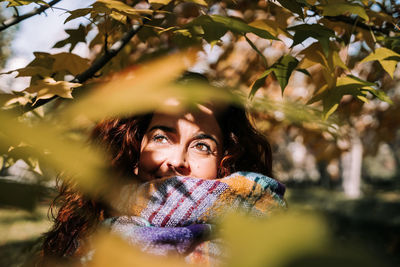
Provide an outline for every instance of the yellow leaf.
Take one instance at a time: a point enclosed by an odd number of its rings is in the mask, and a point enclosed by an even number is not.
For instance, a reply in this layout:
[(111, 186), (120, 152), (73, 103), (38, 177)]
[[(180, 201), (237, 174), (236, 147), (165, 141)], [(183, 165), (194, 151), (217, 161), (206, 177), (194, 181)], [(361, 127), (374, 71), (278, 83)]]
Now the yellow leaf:
[(69, 177), (74, 179), (82, 189), (89, 193), (103, 189), (102, 186), (111, 186), (104, 184), (111, 180), (114, 182), (115, 180), (107, 178), (105, 170), (106, 162), (106, 155), (101, 151), (88, 146), (87, 143), (82, 143), (63, 138), (62, 132), (48, 122), (29, 126), (16, 120), (16, 116), (10, 116), (0, 112), (0, 145), (13, 143), (18, 144), (22, 142), (32, 148), (32, 156), (37, 157), (56, 169), (57, 171), (66, 173)]
[(79, 87), (81, 85), (77, 83), (72, 83), (64, 81), (56, 81), (52, 78), (46, 78), (43, 80), (39, 80), (36, 84), (29, 87), (24, 90), (25, 91), (31, 93), (37, 93), (36, 97), (36, 101), (40, 99), (47, 99), (52, 97), (55, 95), (57, 95), (64, 98), (73, 98), (71, 93), (73, 88)]
[(332, 53), (333, 65), (336, 66), (340, 67), (346, 70), (348, 70), (348, 68), (345, 64), (340, 57), (338, 52), (337, 51), (333, 51)]
[(77, 75), (83, 72), (90, 66), (89, 61), (88, 59), (84, 58), (72, 53), (62, 52), (64, 53), (60, 53), (51, 55), (51, 57), (55, 59), (53, 66), (53, 70), (56, 71), (65, 71), (65, 70), (69, 72), (73, 75)]
[(397, 53), (392, 50), (389, 49), (384, 47), (380, 47), (373, 52), (361, 61), (362, 62), (366, 62), (375, 60), (379, 60), (379, 61), (387, 59), (389, 57), (400, 57), (400, 54)]
[[(384, 47), (380, 47), (373, 52), (361, 61), (361, 63), (371, 61), (377, 60), (388, 74), (393, 78), (393, 75), (397, 64), (400, 58), (400, 54), (397, 53), (392, 50), (389, 49)], [(397, 59), (392, 59), (395, 58)]]
[(93, 242), (94, 246), (94, 252), (93, 259), (88, 264), (89, 267), (107, 267), (112, 266), (125, 267), (140, 266), (163, 267), (190, 267), (182, 258), (175, 257), (159, 256), (148, 254), (141, 252), (139, 248), (131, 246), (127, 242), (116, 236), (110, 234), (102, 233), (97, 235)]
[(326, 5), (323, 6), (323, 16), (336, 16), (345, 14), (349, 13), (351, 14), (355, 14), (367, 21), (369, 20), (369, 18), (365, 10), (362, 6), (356, 4), (342, 3), (338, 3), (334, 2), (336, 3), (330, 3)]
[(151, 4), (160, 4), (165, 5), (169, 4), (172, 0), (149, 0), (148, 2)]
[(111, 14), (112, 10), (125, 15), (133, 19), (142, 17), (141, 16), (141, 14), (152, 14), (154, 10), (144, 9), (135, 9), (128, 5), (120, 1), (112, 0), (97, 0), (93, 5), (93, 9), (100, 13), (106, 13)]
[(261, 29), (265, 30), (270, 33), (274, 36), (277, 36), (278, 34), (282, 34), (286, 36), (290, 36), (291, 35), (287, 32), (281, 29), (275, 21), (266, 19), (267, 20), (256, 20), (248, 24), (250, 25), (250, 26)]
[(236, 214), (223, 219), (220, 229), (222, 229), (223, 239), (227, 244), (229, 248), (230, 256), (226, 266), (236, 267), (243, 266), (286, 266), (287, 261), (297, 257), (317, 250), (328, 244), (329, 238), (327, 227), (323, 221), (318, 216), (304, 215), (299, 215), (288, 213), (275, 214), (267, 219), (256, 219)]
[(185, 2), (192, 2), (200, 5), (207, 6), (208, 6), (207, 2), (204, 0), (185, 0)]
[(139, 68), (125, 70), (112, 80), (107, 83), (101, 85), (91, 94), (72, 105), (64, 114), (68, 117), (67, 122), (72, 117), (84, 114), (89, 118), (96, 120), (109, 116), (113, 116), (132, 113), (133, 112), (146, 112), (155, 108), (163, 103), (171, 93), (166, 88), (167, 84), (178, 78), (181, 73), (195, 60), (196, 53), (192, 51), (167, 56), (143, 65)]

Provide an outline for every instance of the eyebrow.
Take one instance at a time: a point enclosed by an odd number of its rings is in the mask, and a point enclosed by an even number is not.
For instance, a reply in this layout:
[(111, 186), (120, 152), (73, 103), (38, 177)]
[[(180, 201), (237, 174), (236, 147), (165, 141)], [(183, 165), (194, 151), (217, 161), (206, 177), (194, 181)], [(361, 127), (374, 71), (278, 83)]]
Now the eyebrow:
[[(147, 131), (150, 132), (154, 130), (159, 129), (166, 132), (177, 133), (176, 129), (174, 128), (162, 125), (154, 125)], [(199, 134), (194, 136), (194, 139), (197, 140), (205, 139), (209, 139), (213, 141), (218, 145), (219, 145), (219, 143), (216, 138), (215, 138), (211, 135), (203, 133), (201, 133)]]
[(163, 131), (168, 132), (177, 133), (176, 129), (175, 129), (171, 127), (160, 125), (156, 125), (152, 127), (147, 131), (150, 132), (156, 129), (159, 129)]
[(194, 137), (195, 140), (204, 139), (210, 139), (214, 141), (218, 146), (219, 144), (219, 142), (212, 136), (208, 134), (202, 133), (200, 134), (199, 134), (195, 136)]

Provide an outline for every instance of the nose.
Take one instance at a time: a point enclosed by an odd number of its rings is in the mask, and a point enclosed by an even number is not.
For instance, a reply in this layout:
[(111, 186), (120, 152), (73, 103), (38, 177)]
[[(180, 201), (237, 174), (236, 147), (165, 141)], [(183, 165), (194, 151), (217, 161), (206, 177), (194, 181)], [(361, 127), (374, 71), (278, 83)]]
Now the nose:
[(184, 148), (176, 147), (177, 148), (171, 150), (171, 153), (169, 153), (169, 157), (167, 160), (167, 165), (169, 170), (179, 175), (186, 176), (190, 175), (190, 165), (187, 158), (187, 154), (185, 149)]

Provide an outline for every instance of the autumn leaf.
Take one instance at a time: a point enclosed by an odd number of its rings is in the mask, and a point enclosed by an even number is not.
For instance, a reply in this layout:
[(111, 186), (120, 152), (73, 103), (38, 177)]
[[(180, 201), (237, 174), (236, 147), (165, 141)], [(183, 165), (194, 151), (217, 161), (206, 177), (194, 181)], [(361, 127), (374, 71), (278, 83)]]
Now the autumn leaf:
[(289, 10), (294, 13), (299, 15), (303, 20), (304, 18), (304, 14), (302, 8), (302, 6), (297, 2), (299, 1), (293, 0), (277, 0), (283, 7)]
[(152, 14), (153, 12), (152, 10), (142, 9), (135, 9), (128, 5), (120, 1), (112, 0), (97, 0), (92, 6), (94, 12), (101, 13), (111, 14), (114, 11), (122, 14), (129, 17), (129, 18), (134, 19), (141, 18), (143, 13), (144, 14)]
[(361, 5), (348, 3), (338, 3), (334, 2), (336, 3), (331, 3), (322, 6), (323, 8), (323, 15), (326, 16), (336, 16), (345, 14), (349, 13), (358, 15), (358, 16), (366, 21), (369, 21), (369, 18), (365, 10)]
[(389, 49), (384, 47), (379, 47), (381, 48), (378, 48), (373, 52), (361, 61), (360, 63), (377, 60), (381, 65), (383, 68), (390, 76), (393, 79), (394, 72), (397, 64), (400, 60), (400, 54), (397, 53), (392, 50)]
[(273, 73), (275, 77), (278, 81), (280, 85), (282, 93), (282, 95), (288, 83), (290, 76), (297, 66), (299, 62), (296, 58), (290, 55), (284, 55), (279, 59), (258, 78), (253, 85), (250, 94), (250, 98), (254, 96), (256, 92), (265, 82), (265, 80), (270, 73)]
[(91, 12), (92, 10), (92, 8), (83, 8), (81, 9), (77, 9), (72, 11), (68, 11), (69, 14), (70, 12), (70, 16), (66, 18), (67, 19), (63, 22), (66, 23), (74, 19), (85, 16)]
[(63, 47), (68, 44), (71, 44), (69, 51), (70, 52), (72, 51), (79, 42), (81, 42), (85, 43), (86, 41), (86, 37), (87, 31), (86, 27), (82, 24), (81, 23), (77, 29), (66, 29), (65, 32), (70, 36), (66, 38), (66, 39), (58, 41), (53, 47), (54, 48), (59, 48)]
[(45, 5), (47, 6), (48, 4), (46, 2), (38, 0), (6, 0), (6, 2), (9, 2), (7, 6), (8, 7), (13, 7), (27, 5), (34, 3)]
[(231, 31), (235, 33), (243, 35), (247, 33), (251, 33), (255, 34), (260, 37), (266, 39), (279, 40), (270, 33), (264, 29), (254, 27), (238, 19), (216, 15), (210, 15), (212, 16), (205, 15), (201, 15), (186, 25), (186, 28), (192, 28), (197, 26), (201, 26), (203, 30), (202, 33), (203, 37), (207, 42), (211, 43), (215, 41), (220, 39), (227, 31)]
[(77, 83), (72, 83), (64, 81), (56, 81), (52, 78), (46, 78), (44, 79), (39, 81), (35, 84), (23, 90), (29, 93), (36, 93), (36, 102), (40, 99), (47, 99), (52, 97), (55, 95), (57, 95), (64, 98), (73, 98), (71, 93), (73, 88), (79, 87), (81, 85)]
[(332, 30), (319, 24), (302, 24), (287, 28), (287, 30), (295, 32), (293, 39), (292, 47), (296, 46), (296, 45), (300, 44), (309, 38), (313, 38), (319, 41), (320, 44), (325, 55), (329, 55), (330, 44), (330, 38), (335, 37), (335, 32)]
[(63, 53), (53, 54), (49, 56), (54, 59), (53, 67), (53, 71), (57, 72), (58, 71), (67, 71), (73, 75), (75, 75), (74, 76), (83, 72), (90, 66), (89, 61), (88, 59), (84, 58), (81, 57), (75, 54), (71, 53), (61, 52)]
[(88, 193), (91, 193), (103, 186), (111, 179), (105, 178), (105, 168), (106, 164), (103, 160), (106, 158), (104, 153), (98, 149), (91, 148), (85, 143), (78, 142), (67, 139), (63, 136), (61, 131), (49, 123), (40, 123), (29, 126), (17, 120), (14, 116), (9, 116), (0, 111), (0, 123), (3, 127), (0, 127), (0, 146), (11, 143), (18, 144), (23, 143), (31, 147), (31, 156), (34, 156), (48, 163), (58, 171), (68, 174), (66, 177), (72, 177), (77, 184)]

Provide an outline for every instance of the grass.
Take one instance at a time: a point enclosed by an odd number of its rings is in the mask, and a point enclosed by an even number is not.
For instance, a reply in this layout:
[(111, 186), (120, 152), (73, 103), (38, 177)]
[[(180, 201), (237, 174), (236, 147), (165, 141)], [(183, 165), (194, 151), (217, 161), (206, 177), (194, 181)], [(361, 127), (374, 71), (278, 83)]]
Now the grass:
[(31, 252), (40, 244), (39, 239), (40, 235), (49, 229), (51, 225), (50, 221), (47, 217), (48, 204), (44, 204), (36, 208), (33, 212), (12, 208), (0, 208), (0, 266), (21, 266), (31, 256)]

